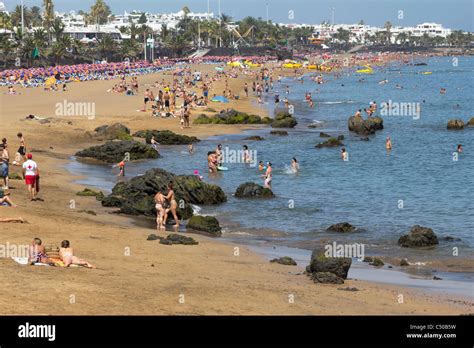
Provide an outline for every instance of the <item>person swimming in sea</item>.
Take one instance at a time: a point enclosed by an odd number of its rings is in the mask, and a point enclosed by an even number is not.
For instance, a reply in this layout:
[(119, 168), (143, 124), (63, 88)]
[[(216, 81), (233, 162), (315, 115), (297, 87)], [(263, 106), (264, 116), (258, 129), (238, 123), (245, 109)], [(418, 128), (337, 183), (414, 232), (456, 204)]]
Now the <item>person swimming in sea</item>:
[(392, 145), (391, 138), (389, 137), (386, 138), (386, 142), (385, 146), (387, 151), (391, 151), (392, 147)]
[(244, 163), (248, 163), (251, 162), (250, 151), (249, 153), (248, 147), (247, 145), (243, 145), (243, 161)]
[(457, 151), (458, 153), (462, 153), (463, 151), (462, 144), (458, 144), (457, 147)]
[(341, 151), (341, 157), (343, 161), (348, 161), (348, 153), (345, 148), (342, 148)]
[(258, 168), (258, 169), (260, 172), (266, 170), (266, 166), (265, 166), (263, 161), (259, 161)]
[(291, 170), (296, 173), (297, 172), (300, 170), (300, 167), (298, 162), (296, 158), (294, 157), (293, 156), (291, 163)]
[(194, 152), (194, 148), (192, 143), (191, 142), (188, 146), (188, 150), (189, 154), (192, 154)]

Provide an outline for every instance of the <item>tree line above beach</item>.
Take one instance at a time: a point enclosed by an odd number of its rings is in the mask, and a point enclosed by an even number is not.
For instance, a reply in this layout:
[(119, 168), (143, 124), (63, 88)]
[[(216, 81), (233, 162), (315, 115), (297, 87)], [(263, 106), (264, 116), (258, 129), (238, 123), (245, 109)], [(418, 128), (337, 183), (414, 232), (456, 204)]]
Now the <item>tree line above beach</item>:
[[(200, 47), (219, 47), (236, 48), (238, 44), (253, 47), (263, 46), (277, 49), (296, 50), (309, 47), (313, 31), (312, 26), (294, 27), (283, 26), (259, 18), (247, 17), (235, 22), (230, 16), (223, 14), (217, 17), (204, 19), (195, 19), (188, 16), (190, 10), (187, 6), (182, 9), (184, 15), (174, 29), (163, 24), (159, 31), (154, 31), (147, 23), (147, 18), (144, 13), (128, 26), (122, 26), (117, 29), (128, 37), (119, 41), (109, 34), (101, 32), (94, 42), (85, 43), (73, 38), (65, 32), (65, 25), (60, 17), (55, 16), (53, 0), (44, 0), (42, 7), (23, 7), (23, 16), (24, 30), (22, 30), (22, 8), (18, 4), (12, 13), (0, 12), (0, 46), (3, 66), (34, 66), (56, 64), (90, 62), (94, 60), (122, 61), (126, 59), (135, 60), (144, 58), (145, 39), (154, 36), (157, 54), (173, 57), (184, 57)], [(461, 31), (454, 31), (445, 38), (440, 36), (430, 37), (429, 35), (417, 36), (402, 32), (395, 36), (395, 45), (390, 43), (394, 36), (391, 31), (392, 25), (389, 21), (384, 24), (385, 30), (372, 35), (366, 34), (364, 40), (366, 46), (397, 46), (402, 48), (419, 47), (431, 47), (445, 45), (452, 47), (468, 47), (473, 41), (472, 33), (465, 33)], [(115, 18), (105, 0), (97, 0), (87, 12), (81, 10), (77, 13), (83, 16), (86, 24), (100, 27)], [(351, 41), (351, 32), (340, 27), (332, 37), (330, 44), (332, 49), (347, 50), (360, 43)], [(1, 32), (7, 30), (12, 32), (11, 38)]]

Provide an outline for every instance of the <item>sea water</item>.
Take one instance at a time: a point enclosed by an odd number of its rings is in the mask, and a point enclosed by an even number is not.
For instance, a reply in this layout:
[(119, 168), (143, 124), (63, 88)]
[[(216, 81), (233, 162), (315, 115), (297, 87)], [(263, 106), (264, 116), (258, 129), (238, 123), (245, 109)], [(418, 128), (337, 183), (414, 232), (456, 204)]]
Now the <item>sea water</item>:
[[(290, 87), (289, 100), (299, 124), (285, 136), (269, 135), (270, 128), (246, 131), (242, 134), (212, 137), (195, 144), (195, 153), (189, 154), (186, 146), (160, 146), (161, 159), (127, 164), (127, 178), (142, 174), (148, 169), (158, 167), (174, 173), (192, 175), (197, 168), (206, 182), (220, 185), (227, 195), (229, 201), (218, 206), (202, 207), (200, 214), (217, 216), (224, 228), (224, 238), (252, 245), (280, 245), (310, 250), (335, 240), (344, 243), (365, 243), (365, 254), (395, 256), (431, 260), (452, 258), (453, 247), (458, 248), (460, 257), (472, 258), (474, 240), (474, 128), (448, 132), (446, 128), (448, 119), (457, 118), (467, 121), (474, 116), (472, 102), (474, 57), (437, 57), (424, 60), (428, 66), (417, 66), (395, 63), (383, 68), (376, 68), (374, 74), (359, 74), (351, 70), (344, 71), (339, 77), (325, 75), (325, 82), (319, 86), (306, 75), (303, 84), (291, 78), (284, 79), (281, 84), (275, 83), (274, 92), (279, 92), (281, 100), (285, 97), (286, 84)], [(224, 163), (229, 170), (210, 175), (207, 171), (207, 152), (215, 149), (219, 142), (230, 150), (241, 150), (244, 144), (257, 153), (257, 160), (272, 161), (274, 171), (272, 189), (276, 195), (275, 199), (259, 200), (238, 199), (232, 195), (240, 184), (250, 181), (263, 184), (263, 180), (256, 167), (241, 163)], [(389, 99), (393, 103), (419, 103), (420, 115), (384, 115), (384, 129), (369, 137), (369, 141), (362, 141), (360, 137), (348, 131), (347, 120), (356, 110), (368, 107), (370, 101), (376, 101), (379, 107)], [(110, 166), (99, 166), (73, 161), (68, 167), (73, 173), (86, 176), (78, 183), (110, 190), (118, 179)], [(416, 224), (429, 227), (440, 237), (440, 244), (433, 249), (420, 251), (399, 247), (396, 240)], [(349, 161), (342, 161), (338, 148), (316, 149), (315, 145), (327, 139), (319, 137), (319, 132), (345, 136), (343, 142), (349, 154)], [(326, 227), (345, 220), (362, 230), (354, 234), (337, 234), (325, 232)], [(298, 159), (301, 169), (297, 174), (288, 169), (292, 156)], [(263, 101), (271, 113), (274, 108), (273, 94), (269, 93)], [(315, 105), (311, 109), (304, 100), (305, 92), (311, 92)], [(393, 148), (389, 154), (385, 149), (386, 136), (391, 136)], [(266, 140), (254, 141), (243, 140), (250, 135), (261, 135)], [(457, 144), (463, 144), (464, 152), (455, 157)], [(446, 235), (461, 239), (451, 242), (443, 240)], [(319, 128), (307, 128), (316, 122)], [(440, 93), (441, 88), (447, 89), (445, 94)], [(420, 74), (428, 70), (433, 74)], [(387, 78), (388, 83), (378, 84)]]

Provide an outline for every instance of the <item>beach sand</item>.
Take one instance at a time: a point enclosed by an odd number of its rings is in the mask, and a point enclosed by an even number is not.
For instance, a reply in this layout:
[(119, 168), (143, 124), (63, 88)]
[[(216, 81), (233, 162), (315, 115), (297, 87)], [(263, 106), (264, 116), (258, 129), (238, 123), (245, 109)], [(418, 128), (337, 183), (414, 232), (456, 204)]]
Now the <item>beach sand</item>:
[[(472, 312), (472, 303), (453, 301), (442, 295), (382, 284), (347, 279), (344, 285), (316, 285), (303, 273), (305, 265), (293, 267), (269, 263), (263, 256), (251, 252), (244, 246), (230, 244), (199, 235), (192, 235), (200, 244), (192, 246), (169, 246), (145, 240), (154, 230), (135, 226), (128, 217), (111, 214), (113, 209), (103, 208), (95, 198), (75, 196), (84, 187), (73, 183), (76, 178), (63, 167), (76, 150), (99, 143), (85, 134), (101, 125), (119, 122), (131, 128), (132, 132), (143, 129), (166, 129), (203, 138), (208, 136), (240, 132), (244, 126), (203, 125), (181, 130), (177, 119), (152, 119), (150, 113), (136, 112), (142, 105), (143, 95), (130, 97), (105, 92), (114, 85), (114, 81), (92, 81), (69, 84), (69, 92), (46, 92), (41, 89), (18, 89), (22, 95), (11, 96), (1, 93), (0, 136), (8, 139), (11, 157), (17, 149), (17, 131), (23, 132), (28, 146), (39, 166), (41, 177), (41, 202), (29, 202), (23, 181), (11, 180), (11, 197), (19, 207), (15, 208), (0, 207), (0, 217), (23, 217), (28, 223), (0, 223), (0, 244), (29, 244), (34, 237), (40, 237), (46, 246), (53, 245), (59, 246), (61, 240), (68, 239), (78, 256), (96, 265), (97, 269), (22, 266), (6, 258), (0, 258), (0, 277), (2, 284), (0, 303), (2, 314), (89, 315), (114, 314), (133, 315), (212, 314), (222, 315), (255, 314), (299, 315), (314, 314), (334, 315), (343, 314), (357, 315), (372, 314), (458, 314)], [(62, 103), (66, 98), (68, 102), (95, 102), (96, 118), (55, 116), (55, 103)], [(257, 107), (254, 100), (243, 98), (225, 105), (246, 112), (265, 115), (265, 111)], [(46, 124), (22, 119), (29, 114), (44, 117), (55, 117), (55, 121)], [(162, 73), (138, 77), (140, 84), (146, 84), (162, 78)], [(231, 79), (230, 88), (242, 95), (243, 79)], [(337, 290), (346, 287), (357, 287), (357, 292)], [(97, 215), (83, 214), (82, 209), (95, 211)], [(20, 168), (11, 166), (11, 172), (20, 173)], [(214, 68), (208, 65), (195, 68), (202, 70)], [(75, 209), (70, 208), (71, 200), (75, 200)], [(225, 89), (218, 85), (213, 93)], [(239, 256), (235, 256), (235, 247), (239, 247)], [(225, 107), (212, 104), (215, 109)], [(403, 303), (398, 302), (403, 294)]]

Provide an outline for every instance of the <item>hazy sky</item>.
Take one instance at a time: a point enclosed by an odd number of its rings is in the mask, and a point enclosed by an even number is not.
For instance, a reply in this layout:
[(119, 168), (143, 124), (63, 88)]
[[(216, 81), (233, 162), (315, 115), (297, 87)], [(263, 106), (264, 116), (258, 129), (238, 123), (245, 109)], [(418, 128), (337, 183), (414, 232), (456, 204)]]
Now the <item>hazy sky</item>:
[[(474, 0), (221, 0), (221, 11), (236, 19), (240, 19), (248, 15), (266, 18), (266, 3), (269, 3), (269, 18), (275, 22), (288, 23), (301, 23), (316, 24), (326, 20), (331, 21), (331, 8), (335, 8), (335, 23), (355, 23), (362, 19), (367, 24), (381, 26), (388, 20), (394, 25), (410, 26), (424, 22), (435, 22), (440, 23), (449, 28), (473, 31), (474, 13)], [(152, 12), (176, 12), (186, 5), (194, 12), (206, 12), (208, 4), (208, 0), (105, 0), (115, 14), (125, 11), (140, 10)], [(96, 0), (84, 0), (80, 1), (68, 0), (54, 0), (55, 10), (59, 11), (80, 10), (87, 10)], [(0, 0), (4, 2), (8, 10), (12, 10), (21, 0)], [(24, 4), (29, 7), (34, 5), (41, 6), (43, 0), (24, 0)], [(217, 14), (218, 10), (218, 0), (209, 0), (211, 10)], [(289, 11), (293, 11), (294, 19), (289, 19)], [(398, 19), (399, 11), (403, 11), (403, 19)]]

